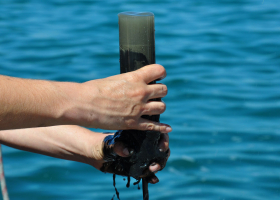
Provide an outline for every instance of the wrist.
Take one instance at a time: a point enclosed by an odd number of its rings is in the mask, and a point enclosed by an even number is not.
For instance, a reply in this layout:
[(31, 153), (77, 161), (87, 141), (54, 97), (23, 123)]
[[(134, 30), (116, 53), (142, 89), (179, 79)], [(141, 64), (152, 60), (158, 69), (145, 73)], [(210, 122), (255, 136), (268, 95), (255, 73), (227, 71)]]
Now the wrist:
[(97, 169), (100, 170), (104, 162), (103, 146), (104, 140), (107, 135), (107, 134), (100, 133), (92, 132), (89, 136), (89, 137), (85, 145), (85, 149), (86, 161), (87, 164), (91, 165)]
[(89, 88), (86, 83), (75, 83), (69, 82), (61, 85), (61, 88), (63, 96), (63, 100), (60, 104), (60, 113), (58, 113), (60, 120), (65, 124), (71, 124), (89, 127), (97, 128), (96, 124), (98, 120), (98, 117), (94, 111), (93, 104), (97, 91), (96, 87), (91, 84)]

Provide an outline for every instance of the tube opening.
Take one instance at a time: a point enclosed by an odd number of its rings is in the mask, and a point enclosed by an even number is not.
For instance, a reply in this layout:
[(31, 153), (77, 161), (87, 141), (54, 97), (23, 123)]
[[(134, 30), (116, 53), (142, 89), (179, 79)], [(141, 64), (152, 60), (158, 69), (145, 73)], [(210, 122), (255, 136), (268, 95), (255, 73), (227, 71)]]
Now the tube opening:
[(117, 15), (120, 16), (137, 16), (135, 17), (144, 16), (153, 16), (155, 15), (151, 12), (140, 12), (128, 11), (126, 12), (122, 12)]

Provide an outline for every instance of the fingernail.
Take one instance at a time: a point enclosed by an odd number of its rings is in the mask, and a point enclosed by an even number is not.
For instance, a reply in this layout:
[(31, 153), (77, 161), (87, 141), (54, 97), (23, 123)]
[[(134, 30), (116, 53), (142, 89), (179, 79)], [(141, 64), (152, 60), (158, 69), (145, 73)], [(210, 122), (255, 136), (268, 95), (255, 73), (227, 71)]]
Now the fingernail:
[(159, 166), (158, 166), (155, 164), (151, 164), (151, 167), (150, 168), (151, 172), (155, 172), (159, 171)]
[(123, 154), (126, 156), (129, 156), (130, 154), (128, 150), (128, 148), (124, 148), (123, 150)]
[(172, 128), (170, 127), (166, 127), (166, 132), (168, 133), (172, 131)]

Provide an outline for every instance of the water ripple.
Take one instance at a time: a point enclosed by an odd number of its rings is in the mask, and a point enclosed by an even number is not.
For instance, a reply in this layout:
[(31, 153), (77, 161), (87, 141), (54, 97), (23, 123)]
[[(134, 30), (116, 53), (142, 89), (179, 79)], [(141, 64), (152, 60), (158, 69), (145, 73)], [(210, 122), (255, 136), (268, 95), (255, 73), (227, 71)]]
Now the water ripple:
[[(162, 82), (168, 86), (169, 91), (164, 100), (167, 105), (167, 110), (161, 117), (162, 122), (170, 123), (175, 131), (170, 134), (171, 156), (165, 170), (158, 173), (160, 180), (158, 184), (150, 186), (150, 199), (172, 200), (199, 199), (231, 199), (248, 200), (279, 199), (280, 173), (279, 169), (280, 115), (280, 28), (279, 24), (280, 14), (279, 10), (280, 4), (279, 0), (261, 1), (248, 0), (178, 1), (165, 0), (161, 1), (130, 1), (126, 0), (108, 1), (71, 0), (31, 1), (14, 0), (0, 2), (0, 73), (6, 75), (27, 78), (82, 82), (114, 75), (119, 73), (118, 42), (118, 26), (117, 13), (129, 10), (136, 11), (151, 11), (155, 13), (156, 45), (157, 62), (165, 66), (168, 75)], [(11, 199), (61, 199), (111, 199), (114, 194), (111, 175), (105, 175), (89, 166), (82, 164), (45, 157), (4, 147), (4, 162), (6, 171), (8, 188)], [(117, 184), (122, 199), (141, 199), (142, 192), (137, 190), (137, 186), (127, 189), (122, 177), (118, 177)]]

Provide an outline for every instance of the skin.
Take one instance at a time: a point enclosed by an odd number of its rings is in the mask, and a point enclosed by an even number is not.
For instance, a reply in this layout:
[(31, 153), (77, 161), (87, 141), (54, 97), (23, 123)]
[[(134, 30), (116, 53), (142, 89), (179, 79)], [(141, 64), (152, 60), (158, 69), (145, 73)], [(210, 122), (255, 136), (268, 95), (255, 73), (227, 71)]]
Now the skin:
[[(102, 145), (106, 134), (96, 133), (79, 126), (104, 129), (119, 130), (131, 129), (160, 131), (162, 136), (158, 147), (164, 151), (168, 150), (168, 132), (173, 131), (169, 125), (151, 121), (141, 118), (142, 115), (156, 115), (165, 112), (166, 105), (162, 102), (149, 101), (155, 98), (163, 98), (167, 93), (167, 87), (162, 84), (148, 84), (156, 79), (162, 79), (167, 75), (165, 70), (161, 65), (153, 64), (155, 65), (146, 66), (136, 71), (109, 77), (104, 79), (99, 79), (82, 83), (60, 82), (40, 80), (33, 80), (9, 77), (0, 75), (0, 143), (19, 149), (63, 159), (71, 160), (86, 163), (100, 169), (103, 163), (103, 158)], [(116, 143), (114, 149), (117, 154), (124, 157), (129, 156), (128, 150), (120, 143)], [(150, 167), (150, 171), (155, 172), (161, 170), (159, 164), (154, 163)], [(151, 179), (151, 183), (157, 183), (159, 179), (155, 176)]]
[[(8, 146), (22, 150), (41, 154), (57, 158), (75, 161), (89, 164), (99, 170), (104, 162), (103, 157), (104, 157), (102, 149), (103, 147), (103, 140), (108, 134), (93, 132), (85, 128), (73, 125), (62, 125), (60, 126), (56, 126), (33, 128), (6, 130), (0, 131), (0, 142)], [(158, 147), (164, 151), (168, 150), (169, 140), (168, 134), (162, 134)], [(113, 150), (119, 155), (123, 157), (129, 156), (129, 154), (121, 143), (116, 143)], [(155, 172), (161, 170), (159, 164), (154, 164), (149, 167), (150, 171)], [(155, 175), (149, 183), (157, 183), (159, 180)]]
[(0, 76), (0, 130), (11, 129), (49, 126), (58, 125), (78, 125), (86, 127), (114, 130), (136, 129), (141, 130), (153, 130), (165, 133), (171, 132), (172, 128), (168, 125), (151, 121), (141, 118), (142, 115), (152, 115), (164, 113), (166, 106), (164, 102), (159, 102), (149, 101), (151, 99), (164, 97), (167, 93), (167, 87), (162, 84), (154, 84), (148, 85), (151, 81), (164, 78), (167, 75), (165, 70), (161, 65), (153, 64), (155, 65), (146, 66), (136, 71), (109, 77), (107, 78), (94, 80), (83, 83), (61, 82), (23, 79), (4, 76)]

